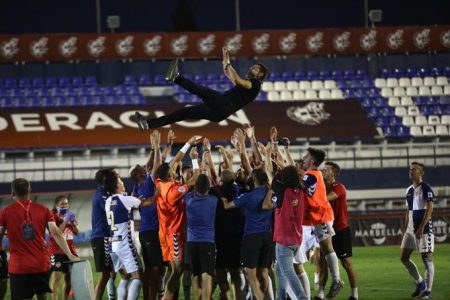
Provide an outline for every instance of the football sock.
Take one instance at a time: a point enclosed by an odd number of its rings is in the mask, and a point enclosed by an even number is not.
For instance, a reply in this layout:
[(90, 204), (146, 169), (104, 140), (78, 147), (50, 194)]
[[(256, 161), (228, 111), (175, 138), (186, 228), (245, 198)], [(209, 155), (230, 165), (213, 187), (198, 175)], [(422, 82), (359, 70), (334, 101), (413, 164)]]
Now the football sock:
[(333, 251), (325, 256), (325, 258), (327, 262), (328, 267), (329, 267), (333, 283), (334, 282), (339, 282), (340, 280), (339, 267), (338, 263), (338, 259), (336, 253)]
[(299, 274), (298, 277), (300, 281), (305, 293), (309, 300), (310, 296), (310, 284), (309, 279), (306, 272), (303, 272)]
[(115, 278), (109, 278), (108, 283), (107, 281), (107, 285), (108, 299), (110, 300), (114, 300), (116, 296), (115, 282)]
[(124, 300), (126, 299), (127, 291), (128, 280), (124, 279), (121, 279), (117, 288), (117, 299), (120, 300)]
[(434, 265), (432, 259), (428, 258), (424, 258), (423, 261), (425, 265), (425, 277), (427, 280), (427, 291), (431, 291), (432, 289), (433, 282), (434, 278)]
[(422, 277), (421, 277), (415, 264), (411, 260), (407, 260), (409, 261), (403, 262), (403, 263), (405, 267), (411, 276), (415, 279), (416, 283), (420, 283), (422, 281)]
[(136, 279), (132, 279), (128, 289), (128, 295), (127, 300), (134, 300), (138, 299), (141, 287), (142, 287), (142, 283), (141, 280), (134, 278)]

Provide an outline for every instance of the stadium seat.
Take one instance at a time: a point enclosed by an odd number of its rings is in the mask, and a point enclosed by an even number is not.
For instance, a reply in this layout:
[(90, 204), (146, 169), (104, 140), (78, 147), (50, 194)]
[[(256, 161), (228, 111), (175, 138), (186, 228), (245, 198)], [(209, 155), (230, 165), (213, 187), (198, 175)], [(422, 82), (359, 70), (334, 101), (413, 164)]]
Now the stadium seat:
[(290, 71), (284, 71), (286, 72), (282, 72), (281, 77), (282, 80), (285, 81), (293, 80), (294, 78), (294, 74)]
[(401, 97), (405, 95), (405, 89), (401, 87), (395, 87), (393, 90), (393, 95), (397, 97)]
[(336, 82), (333, 80), (325, 80), (324, 83), (324, 88), (327, 89), (335, 89), (336, 87)]
[(423, 81), (424, 81), (424, 85), (427, 86), (432, 86), (436, 85), (436, 81), (434, 77), (425, 77)]
[(444, 94), (446, 95), (450, 95), (450, 85), (448, 85), (444, 87)]
[(94, 86), (98, 85), (97, 80), (95, 76), (89, 76), (85, 78), (85, 85), (90, 86)]
[(412, 77), (418, 76), (417, 75), (418, 73), (416, 69), (410, 68), (408, 68), (405, 70), (405, 74), (406, 76), (411, 78)]
[(331, 91), (331, 99), (344, 99), (344, 97), (342, 91), (339, 89), (334, 89), (332, 90)]
[(409, 106), (407, 110), (407, 115), (412, 116), (416, 116), (420, 115), (420, 112), (418, 107), (414, 105), (413, 106)]
[(401, 77), (400, 79), (399, 77), (399, 81), (398, 83), (400, 87), (407, 87), (411, 86), (411, 82), (410, 78), (405, 77)]
[(134, 76), (132, 75), (126, 75), (124, 79), (124, 84), (127, 85), (136, 85), (136, 80)]
[(402, 124), (406, 126), (411, 126), (415, 125), (414, 118), (410, 116), (403, 116), (402, 119)]
[(306, 99), (305, 94), (303, 90), (295, 90), (297, 91), (293, 91), (293, 100), (304, 100)]
[(323, 83), (321, 80), (313, 80), (311, 83), (311, 88), (315, 90), (319, 90), (324, 88)]
[(381, 96), (385, 97), (386, 98), (393, 96), (393, 93), (391, 88), (389, 88), (385, 87), (381, 89)]
[(400, 104), (403, 106), (409, 106), (414, 105), (414, 104), (411, 97), (407, 96), (402, 96), (400, 100)]
[(386, 117), (377, 117), (376, 116), (375, 121), (376, 126), (381, 127), (387, 126), (388, 122)]
[(340, 70), (333, 70), (331, 73), (331, 77), (336, 80), (343, 79), (343, 72)]
[(356, 78), (361, 79), (367, 78), (368, 76), (367, 70), (358, 69), (357, 71), (356, 69)]
[(282, 81), (275, 81), (274, 84), (274, 90), (277, 91), (283, 91), (287, 89), (286, 84), (286, 82)]
[(441, 124), (441, 121), (439, 116), (435, 115), (431, 115), (429, 116), (428, 117), (428, 124), (431, 125), (437, 125)]
[[(165, 75), (159, 74), (155, 76), (153, 80), (153, 84), (157, 86), (165, 86), (170, 84), (170, 82), (169, 82), (165, 79)], [(141, 82), (140, 81), (140, 85), (152, 85), (152, 83), (149, 83), (145, 82), (145, 84), (141, 84)], [(203, 84), (205, 82), (203, 81), (199, 80), (197, 81), (201, 83), (199, 84)], [(201, 77), (199, 78), (203, 78), (205, 77)], [(144, 83), (143, 81), (142, 83)]]
[(355, 73), (354, 70), (344, 70), (344, 79), (351, 79), (355, 77)]
[(314, 90), (306, 90), (305, 95), (306, 100), (317, 100), (319, 99), (316, 91)]
[(449, 135), (449, 131), (447, 126), (445, 125), (437, 125), (436, 128), (436, 135), (441, 136), (447, 136)]
[(435, 136), (436, 134), (434, 126), (426, 125), (427, 126), (423, 126), (422, 131), (423, 136)]
[(406, 90), (406, 95), (409, 96), (418, 96), (418, 91), (416, 87), (408, 87)]
[(305, 80), (306, 78), (306, 76), (304, 72), (302, 71), (296, 71), (294, 74), (294, 80), (300, 81), (301, 80)]
[(42, 87), (44, 86), (44, 82), (43, 78), (40, 77), (36, 77), (32, 79), (32, 81), (31, 85), (34, 87)]
[(273, 82), (269, 81), (265, 81), (265, 83), (264, 81), (261, 87), (261, 90), (264, 91), (269, 92), (274, 90), (274, 86)]
[(431, 94), (430, 88), (427, 86), (421, 86), (420, 88), (419, 86), (419, 90), (418, 92), (420, 96), (430, 96)]
[(441, 116), (441, 124), (446, 125), (450, 125), (450, 115), (445, 115)]
[(411, 86), (416, 87), (423, 86), (423, 82), (422, 78), (418, 77), (413, 77), (411, 80)]
[(299, 85), (297, 81), (295, 81), (291, 80), (286, 83), (286, 89), (292, 91), (298, 90), (299, 89)]
[(270, 81), (277, 81), (281, 80), (281, 75), (277, 72), (270, 72), (267, 79)]
[(395, 115), (402, 117), (407, 115), (407, 111), (405, 107), (401, 106), (397, 106), (396, 108), (395, 106)]
[(267, 99), (270, 101), (278, 101), (280, 100), (280, 96), (278, 92), (276, 91), (269, 91), (267, 94)]
[(395, 126), (402, 125), (402, 120), (401, 118), (396, 116), (391, 116), (393, 117), (389, 117), (389, 125), (391, 126)]
[(422, 77), (425, 77), (429, 75), (429, 70), (426, 68), (420, 68), (418, 71), (418, 75)]
[(421, 115), (419, 115), (415, 117), (415, 122), (414, 120), (415, 125), (421, 126), (424, 125), (428, 125), (428, 122), (426, 117)]
[(444, 92), (441, 86), (432, 86), (431, 89), (431, 95), (443, 95), (444, 93)]
[(319, 99), (323, 100), (327, 100), (331, 99), (331, 94), (329, 90), (327, 90), (323, 89), (319, 91)]
[(307, 79), (311, 81), (313, 80), (317, 80), (319, 79), (319, 75), (317, 71), (307, 71), (306, 76)]
[(401, 106), (400, 101), (398, 97), (389, 97), (388, 100), (388, 104), (391, 106), (395, 107), (396, 106), (400, 106), (400, 104)]
[(292, 93), (291, 91), (282, 91), (280, 94), (280, 100), (283, 101), (291, 101), (293, 100)]
[(62, 77), (58, 79), (58, 85), (62, 87), (72, 86), (71, 85), (71, 81), (69, 77)]
[(299, 89), (304, 90), (312, 89), (311, 88), (311, 82), (309, 81), (300, 81), (299, 84)]
[[(194, 75), (194, 81), (200, 84), (202, 84), (206, 82), (206, 75), (204, 74), (199, 73), (199, 74)], [(156, 75), (155, 78), (156, 80)]]
[(376, 87), (381, 88), (386, 87), (386, 79), (384, 78), (376, 78), (374, 83)]
[(138, 84), (141, 86), (150, 86), (152, 83), (148, 75), (142, 75), (139, 77)]
[(331, 78), (331, 76), (330, 72), (326, 70), (321, 70), (323, 71), (319, 71), (319, 79), (322, 80), (327, 80)]
[(393, 88), (398, 86), (399, 85), (398, 82), (397, 78), (388, 78), (386, 81), (386, 87), (390, 87)]
[(210, 73), (206, 75), (206, 82), (211, 83), (215, 83), (219, 81), (219, 77), (218, 74), (212, 73)]
[(412, 136), (419, 137), (423, 135), (422, 132), (422, 130), (420, 126), (411, 126), (410, 128), (410, 132)]
[(54, 86), (58, 85), (58, 83), (56, 79), (52, 77), (47, 77), (45, 81), (45, 85), (48, 87), (54, 87)]
[(430, 74), (430, 75), (434, 76), (437, 77), (435, 76), (440, 76), (442, 74), (442, 70), (438, 67), (433, 67), (432, 69), (431, 67)]
[(439, 77), (437, 77), (436, 80), (436, 84), (440, 86), (444, 86), (448, 84), (448, 80), (447, 77), (441, 76)]

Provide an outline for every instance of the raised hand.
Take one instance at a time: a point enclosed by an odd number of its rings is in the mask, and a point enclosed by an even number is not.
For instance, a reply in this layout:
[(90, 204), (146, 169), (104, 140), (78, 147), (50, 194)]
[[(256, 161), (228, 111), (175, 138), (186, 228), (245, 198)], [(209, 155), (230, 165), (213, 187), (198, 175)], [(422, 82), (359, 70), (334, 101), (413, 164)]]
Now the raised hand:
[(158, 149), (160, 145), (161, 135), (159, 131), (158, 130), (154, 130), (151, 134), (151, 140), (153, 141), (152, 145), (153, 149)]
[(197, 147), (192, 147), (190, 151), (189, 155), (191, 159), (191, 160), (196, 159), (198, 159), (199, 154), (198, 153)]
[(205, 151), (209, 151), (210, 153), (211, 149), (211, 146), (210, 142), (208, 138), (204, 138), (203, 143), (204, 152)]
[(249, 139), (252, 139), (254, 136), (254, 126), (250, 126), (250, 124), (245, 124), (244, 127), (246, 135)]
[(275, 126), (272, 126), (270, 129), (270, 138), (272, 142), (275, 142), (277, 139), (277, 130)]
[(192, 136), (188, 141), (188, 143), (192, 146), (194, 146), (198, 144), (201, 140), (202, 136), (196, 135)]
[(171, 128), (168, 133), (167, 140), (167, 144), (171, 146), (176, 138), (175, 133)]
[(234, 135), (232, 135), (230, 141), (230, 142), (233, 146), (234, 147), (237, 149), (238, 147), (238, 140), (236, 136)]
[(217, 145), (216, 144), (215, 149), (217, 149), (222, 156), (225, 152), (225, 148), (221, 145)]
[(245, 143), (245, 135), (243, 131), (239, 128), (237, 128), (234, 132), (234, 136), (236, 136), (238, 140), (238, 142), (242, 145), (246, 144)]

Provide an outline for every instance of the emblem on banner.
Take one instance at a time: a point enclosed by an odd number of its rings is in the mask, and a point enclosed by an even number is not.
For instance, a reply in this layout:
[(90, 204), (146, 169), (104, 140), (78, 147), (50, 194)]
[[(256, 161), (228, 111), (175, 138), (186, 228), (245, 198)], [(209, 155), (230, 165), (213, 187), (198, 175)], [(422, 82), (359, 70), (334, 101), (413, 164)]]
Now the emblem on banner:
[(413, 38), (413, 42), (416, 47), (420, 49), (422, 49), (426, 47), (430, 42), (431, 40), (430, 36), (431, 30), (428, 28), (426, 28), (422, 30), (422, 31), (414, 33)]
[(206, 55), (210, 54), (215, 48), (216, 47), (215, 42), (216, 35), (210, 34), (205, 37), (206, 38), (201, 38), (199, 39), (197, 44), (198, 50), (201, 54)]
[(338, 51), (343, 51), (350, 46), (350, 32), (346, 31), (339, 35), (335, 35), (333, 39), (333, 47)]
[(377, 36), (377, 31), (375, 30), (371, 30), (366, 34), (361, 35), (360, 40), (360, 44), (363, 49), (367, 51), (369, 51), (373, 49), (376, 46), (377, 42), (376, 38)]
[(379, 245), (383, 244), (386, 240), (386, 225), (378, 222), (379, 223), (375, 223), (370, 226), (370, 236), (371, 236), (373, 240), (375, 245)]
[(400, 29), (398, 30), (397, 30), (393, 33), (388, 34), (386, 38), (386, 42), (388, 47), (395, 50), (396, 49), (403, 45), (404, 39), (403, 41), (403, 37), (404, 31)]
[(161, 43), (162, 39), (161, 35), (156, 35), (150, 39), (145, 39), (143, 43), (144, 51), (147, 55), (151, 56), (155, 56), (161, 49), (162, 48)]
[(252, 48), (255, 52), (259, 54), (263, 54), (270, 46), (269, 41), (270, 36), (268, 33), (264, 33), (261, 35), (253, 38), (252, 43)]
[(243, 46), (242, 42), (242, 38), (243, 38), (242, 34), (235, 34), (234, 36), (225, 40), (225, 44), (228, 47), (230, 54), (235, 54), (240, 50), (241, 50)]
[(177, 38), (172, 39), (170, 44), (171, 52), (176, 55), (182, 55), (188, 48), (188, 35), (182, 35)]
[(442, 32), (441, 31), (440, 37), (440, 41), (443, 46), (447, 48), (450, 48), (450, 30)]
[(98, 57), (106, 50), (105, 41), (106, 43), (106, 39), (104, 36), (100, 36), (93, 40), (89, 40), (87, 44), (87, 50), (90, 55), (94, 57)]
[(40, 58), (47, 54), (49, 50), (48, 45), (48, 38), (46, 37), (42, 37), (41, 39), (35, 40), (30, 43), (29, 49), (30, 53), (33, 57)]
[(129, 55), (134, 49), (133, 43), (134, 39), (134, 37), (130, 35), (129, 35), (122, 39), (117, 40), (115, 45), (116, 51), (120, 56), (125, 57)]
[(316, 52), (321, 48), (322, 48), (324, 44), (323, 41), (323, 36), (324, 36), (323, 32), (317, 32), (316, 34), (312, 36), (308, 36), (306, 39), (306, 47), (312, 52)]
[(17, 38), (11, 38), (10, 40), (0, 43), (0, 52), (2, 56), (8, 59), (12, 58), (13, 57), (18, 53), (19, 53), (19, 46), (18, 48), (19, 39)]
[(302, 107), (299, 106), (289, 107), (286, 112), (289, 118), (294, 121), (305, 125), (314, 126), (319, 124), (325, 120), (329, 119), (330, 116), (331, 115), (324, 110), (324, 103), (320, 102), (311, 102), (306, 105)]
[(77, 37), (73, 37), (73, 36), (65, 40), (61, 40), (58, 45), (58, 50), (60, 54), (61, 55), (68, 58), (72, 56), (76, 53), (77, 49), (76, 45), (77, 41)]
[(438, 221), (433, 221), (433, 230), (435, 234), (435, 240), (440, 243), (445, 242), (446, 239), (449, 232), (448, 225), (446, 221), (444, 220), (436, 220)]
[(286, 36), (281, 36), (279, 40), (279, 44), (280, 50), (284, 53), (289, 53), (296, 48), (297, 45), (296, 40), (296, 33), (290, 33)]

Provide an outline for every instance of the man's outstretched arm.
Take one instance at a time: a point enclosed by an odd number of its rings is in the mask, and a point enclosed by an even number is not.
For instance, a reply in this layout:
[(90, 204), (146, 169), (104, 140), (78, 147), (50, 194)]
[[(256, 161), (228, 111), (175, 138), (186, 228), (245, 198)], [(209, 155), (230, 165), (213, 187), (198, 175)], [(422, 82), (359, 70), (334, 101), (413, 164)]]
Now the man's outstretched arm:
[(249, 80), (241, 78), (239, 74), (236, 71), (231, 65), (229, 55), (229, 51), (227, 47), (226, 46), (222, 48), (223, 52), (223, 67), (225, 75), (226, 75), (233, 84), (242, 86), (242, 87), (246, 89), (250, 89), (252, 88), (252, 84)]

